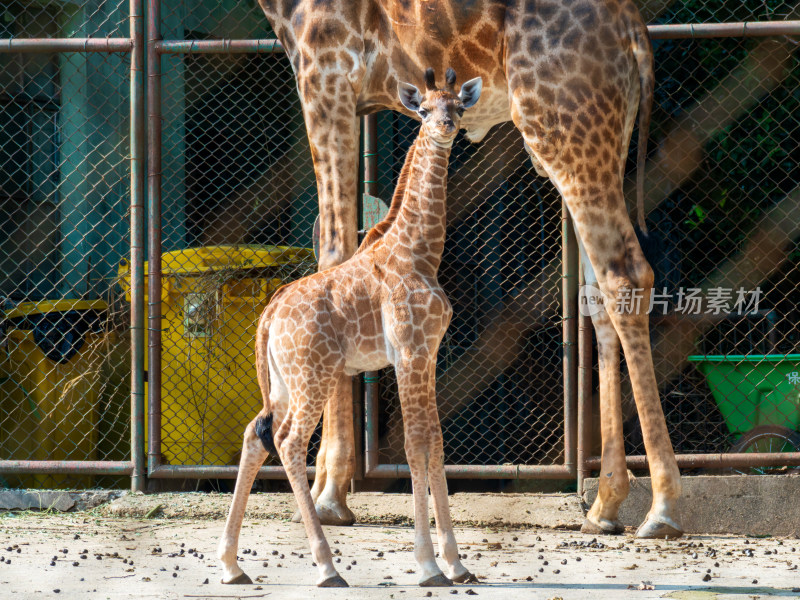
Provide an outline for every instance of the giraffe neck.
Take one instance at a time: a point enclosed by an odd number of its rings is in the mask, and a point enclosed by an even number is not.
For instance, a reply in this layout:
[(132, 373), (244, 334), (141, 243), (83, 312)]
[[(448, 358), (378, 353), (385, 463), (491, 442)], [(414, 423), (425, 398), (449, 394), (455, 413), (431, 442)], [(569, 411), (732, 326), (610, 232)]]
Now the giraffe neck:
[(385, 236), (385, 243), (391, 247), (393, 256), (400, 260), (408, 260), (413, 270), (426, 276), (436, 276), (439, 267), (444, 246), (446, 227), (446, 193), (447, 171), (451, 145), (441, 145), (422, 133), (414, 143), (414, 156), (409, 170), (406, 188), (395, 219)]

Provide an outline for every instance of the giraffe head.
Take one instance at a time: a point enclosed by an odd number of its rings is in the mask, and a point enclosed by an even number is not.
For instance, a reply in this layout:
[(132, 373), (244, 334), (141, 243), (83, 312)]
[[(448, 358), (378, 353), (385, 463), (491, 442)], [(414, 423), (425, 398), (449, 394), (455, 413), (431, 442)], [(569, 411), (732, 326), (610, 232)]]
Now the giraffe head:
[(442, 88), (436, 88), (434, 70), (428, 67), (424, 75), (426, 89), (423, 95), (415, 85), (402, 82), (398, 83), (398, 93), (403, 106), (417, 115), (422, 122), (421, 134), (427, 135), (440, 144), (451, 144), (457, 134), (464, 111), (474, 105), (480, 97), (482, 86), (482, 79), (478, 77), (470, 80), (462, 85), (457, 95), (454, 89), (456, 74), (452, 68), (447, 69), (445, 79), (446, 85)]

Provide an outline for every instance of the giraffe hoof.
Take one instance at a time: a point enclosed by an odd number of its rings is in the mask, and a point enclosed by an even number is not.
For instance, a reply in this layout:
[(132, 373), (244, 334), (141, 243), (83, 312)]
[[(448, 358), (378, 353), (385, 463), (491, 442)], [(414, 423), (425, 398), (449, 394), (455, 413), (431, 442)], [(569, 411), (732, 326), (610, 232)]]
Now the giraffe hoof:
[(453, 585), (453, 581), (451, 580), (443, 574), (439, 574), (429, 578), (424, 581), (420, 582), (420, 587), (448, 587)]
[(638, 529), (636, 533), (636, 538), (647, 539), (675, 539), (682, 536), (683, 532), (676, 523), (668, 523), (661, 521), (657, 521), (649, 517)]
[(245, 573), (243, 572), (231, 580), (226, 582), (227, 581), (222, 580), (221, 583), (231, 585), (249, 585), (253, 583), (250, 577)]
[(468, 571), (467, 571), (462, 574), (452, 578), (453, 583), (480, 583), (475, 575)]
[[(350, 526), (354, 524), (356, 520), (355, 516), (349, 508), (345, 505), (339, 505), (329, 506), (322, 504), (315, 504), (315, 508), (321, 525), (334, 526)], [(299, 511), (296, 511), (292, 518), (292, 522), (297, 523), (302, 523), (302, 517)]]
[(317, 584), (317, 587), (321, 587), (323, 588), (327, 587), (334, 588), (346, 588), (350, 586), (347, 583), (341, 576), (337, 574)]
[(601, 520), (601, 522), (597, 523), (586, 517), (581, 527), (581, 532), (583, 533), (597, 535), (618, 535), (624, 533), (624, 526), (618, 521)]

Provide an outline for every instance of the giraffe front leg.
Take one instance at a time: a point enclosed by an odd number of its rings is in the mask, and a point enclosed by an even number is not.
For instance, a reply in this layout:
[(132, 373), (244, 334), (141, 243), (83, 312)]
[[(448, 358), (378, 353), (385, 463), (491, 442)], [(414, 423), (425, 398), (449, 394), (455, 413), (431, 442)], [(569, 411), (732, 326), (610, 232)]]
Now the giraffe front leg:
[(429, 452), (427, 436), (423, 433), (412, 433), (410, 436), (407, 428), (405, 448), (411, 475), (414, 509), (415, 527), (414, 556), (420, 569), (419, 586), (424, 587), (440, 587), (451, 586), (453, 582), (440, 569), (435, 559), (430, 527), (428, 505), (428, 480)]
[(625, 458), (621, 406), (619, 339), (602, 302), (602, 296), (597, 287), (597, 281), (585, 252), (581, 246), (586, 285), (581, 291), (582, 299), (586, 298), (591, 301), (582, 302), (582, 306), (595, 307), (596, 313), (591, 315), (598, 343), (600, 378), (600, 406), (602, 451), (598, 494), (581, 528), (581, 532), (593, 534), (621, 534), (625, 527), (618, 521), (619, 507), (629, 493), (629, 483)]
[(425, 361), (420, 358), (413, 360), (406, 356), (400, 363), (395, 366), (405, 435), (405, 450), (411, 475), (414, 510), (415, 530), (414, 555), (420, 569), (419, 585), (423, 587), (439, 587), (452, 585), (452, 581), (440, 569), (435, 559), (430, 527), (428, 505), (428, 476), (430, 461), (432, 455), (428, 405), (428, 376)]
[(224, 572), (221, 580), (222, 584), (251, 584), (252, 580), (248, 577), (238, 565), (237, 558), (238, 540), (249, 494), (258, 471), (268, 454), (264, 448), (262, 443), (255, 433), (255, 420), (247, 426), (244, 436), (243, 446), (234, 494), (223, 533), (218, 546), (217, 556)]
[[(297, 78), (316, 177), (319, 203), (320, 225), (320, 253), (318, 259), (319, 270), (322, 271), (342, 263), (355, 253), (357, 246), (357, 216), (358, 120), (356, 116), (356, 95), (348, 78), (343, 74), (339, 81), (328, 75), (324, 77), (316, 72), (312, 60), (307, 69), (301, 67)], [(352, 421), (352, 388), (338, 387), (329, 401), (323, 416), (323, 438), (317, 457), (317, 473), (312, 492), (321, 522), (326, 525), (352, 525), (356, 518), (346, 505), (346, 495), (354, 472), (355, 458), (354, 437)], [(292, 520), (299, 522), (302, 516), (297, 511)], [(344, 411), (350, 411), (349, 418)]]
[(436, 401), (435, 374), (436, 362), (432, 360), (428, 368), (428, 395), (429, 399), (427, 410), (429, 429), (429, 442), (430, 454), (428, 470), (429, 484), (433, 505), (438, 541), (440, 552), (448, 567), (448, 578), (457, 583), (476, 582), (476, 578), (461, 562), (457, 544), (453, 530), (452, 520), (450, 516), (447, 484), (444, 466), (444, 460), (443, 439)]
[(452, 520), (449, 509), (448, 492), (444, 464), (443, 440), (435, 397), (435, 380), (431, 389), (432, 400), (429, 404), (428, 410), (430, 426), (430, 443), (431, 453), (428, 472), (429, 476), (429, 483), (437, 531), (437, 535), (440, 552), (448, 567), (448, 577), (455, 583), (477, 582), (477, 578), (461, 563), (457, 544), (453, 530)]
[(356, 95), (345, 75), (337, 77), (316, 72), (312, 62), (309, 70), (298, 73), (298, 84), (316, 177), (320, 220), (320, 254), (318, 258), (319, 271), (325, 270), (342, 263), (355, 253), (357, 246), (357, 181), (359, 136), (359, 125), (356, 113)]

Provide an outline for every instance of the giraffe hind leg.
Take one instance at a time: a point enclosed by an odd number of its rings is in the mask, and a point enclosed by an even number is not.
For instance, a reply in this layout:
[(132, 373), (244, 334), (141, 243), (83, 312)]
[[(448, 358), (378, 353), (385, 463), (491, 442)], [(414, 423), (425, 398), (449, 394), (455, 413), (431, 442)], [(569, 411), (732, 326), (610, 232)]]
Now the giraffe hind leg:
[(239, 537), (246, 506), (253, 483), (260, 467), (269, 453), (263, 448), (263, 441), (256, 433), (256, 424), (261, 418), (260, 416), (247, 426), (244, 435), (242, 453), (233, 497), (223, 533), (218, 546), (217, 556), (222, 566), (223, 574), (221, 581), (224, 584), (248, 584), (252, 582), (239, 566), (237, 560), (237, 553)]
[(341, 372), (337, 377), (323, 417), (328, 423), (327, 447), (325, 457), (327, 477), (318, 495), (314, 498), (316, 511), (323, 524), (346, 526), (352, 525), (355, 521), (355, 516), (346, 504), (346, 495), (355, 471), (355, 451), (353, 445), (353, 415), (352, 378)]
[[(587, 56), (567, 47), (561, 47), (541, 56), (528, 56), (523, 50), (540, 32), (530, 30), (515, 48), (510, 48), (506, 62), (511, 100), (511, 116), (531, 151), (537, 158), (564, 199), (604, 297), (613, 303), (625, 291), (639, 293), (639, 307), (623, 312), (613, 309), (608, 312), (624, 353), (639, 416), (652, 479), (653, 503), (645, 523), (638, 533), (639, 537), (680, 536), (677, 505), (681, 492), (680, 475), (661, 406), (652, 358), (647, 311), (653, 283), (653, 272), (643, 255), (625, 205), (622, 184), (622, 159), (628, 147), (630, 131), (627, 126), (634, 76), (638, 77), (638, 68), (621, 39), (617, 50)], [(613, 61), (617, 70), (598, 82), (590, 77), (565, 79), (565, 71), (553, 67), (561, 57), (567, 62), (577, 58), (584, 62), (586, 74), (595, 66), (601, 70)], [(603, 18), (614, 16), (601, 8)]]
[[(352, 378), (342, 372), (337, 378), (336, 384), (323, 413), (323, 424), (322, 441), (317, 458), (317, 474), (310, 492), (322, 525), (347, 526), (354, 524), (355, 516), (346, 503), (346, 496), (355, 471), (355, 451), (353, 445), (353, 419)], [(293, 517), (293, 522), (301, 522), (302, 518), (298, 510)]]

